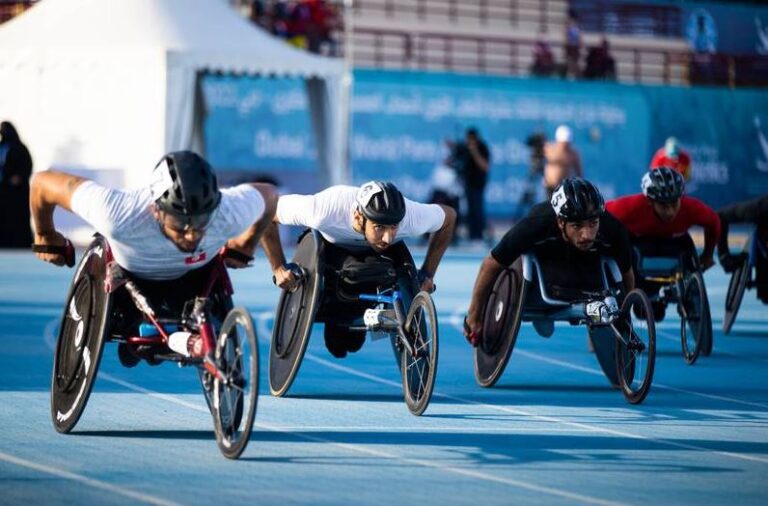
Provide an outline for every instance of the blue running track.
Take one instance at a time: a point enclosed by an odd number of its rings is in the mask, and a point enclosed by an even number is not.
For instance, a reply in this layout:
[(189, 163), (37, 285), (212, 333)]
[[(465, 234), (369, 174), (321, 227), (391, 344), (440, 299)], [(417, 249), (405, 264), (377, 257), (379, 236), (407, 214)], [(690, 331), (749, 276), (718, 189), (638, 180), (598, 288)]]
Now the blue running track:
[(768, 504), (768, 311), (749, 291), (731, 336), (720, 332), (727, 279), (718, 266), (706, 274), (715, 327), (713, 354), (688, 367), (681, 356), (675, 310), (659, 325), (657, 366), (653, 389), (643, 406), (631, 406), (609, 386), (587, 348), (584, 327), (558, 326), (552, 339), (542, 339), (525, 323), (505, 375), (492, 390), (475, 386), (471, 351), (458, 329), (482, 255), (449, 253), (436, 278), (439, 289), (435, 296), (440, 322), (440, 358), (435, 395), (423, 418), (410, 415), (402, 399), (400, 380), (387, 341), (369, 341), (359, 353), (338, 361), (324, 350), (321, 327), (317, 325), (302, 367), (288, 397), (275, 399), (266, 390), (266, 359), (277, 293), (262, 257), (252, 269), (232, 272), (236, 304), (248, 307), (257, 323), (262, 356), (262, 389), (254, 433), (241, 461), (226, 461), (217, 449), (208, 412), (194, 371), (167, 364), (124, 369), (118, 362), (114, 345), (107, 345), (95, 389), (83, 416), (71, 435), (56, 434), (49, 418), (49, 389), (52, 353), (61, 308), (73, 271), (43, 264), (26, 252), (1, 253), (0, 261), (0, 504), (93, 505), (132, 504), (386, 505), (605, 504)]

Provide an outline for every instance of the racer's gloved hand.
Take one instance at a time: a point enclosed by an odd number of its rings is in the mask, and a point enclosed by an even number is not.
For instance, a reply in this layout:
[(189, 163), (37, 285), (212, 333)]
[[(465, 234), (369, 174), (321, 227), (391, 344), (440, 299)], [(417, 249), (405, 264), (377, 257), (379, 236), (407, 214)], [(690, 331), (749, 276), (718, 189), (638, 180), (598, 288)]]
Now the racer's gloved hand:
[(419, 269), (417, 276), (417, 280), (421, 291), (425, 291), (428, 293), (432, 293), (436, 290), (436, 286), (434, 283), (433, 278), (433, 274), (424, 269)]
[(708, 269), (714, 265), (714, 260), (712, 254), (708, 255), (702, 254), (699, 258), (700, 267), (702, 272), (706, 271)]
[(473, 347), (477, 347), (480, 342), (480, 330), (479, 325), (475, 322), (469, 322), (469, 315), (465, 315), (463, 322), (464, 335), (467, 340)]
[(734, 272), (746, 259), (746, 255), (743, 253), (734, 255), (734, 254), (719, 255), (719, 259), (720, 263), (724, 271), (729, 274)]
[(35, 233), (32, 249), (37, 258), (49, 263), (59, 266), (67, 265), (69, 268), (75, 265), (75, 253), (73, 245), (67, 238), (57, 231), (47, 233), (43, 234)]
[(226, 266), (232, 268), (243, 268), (250, 267), (254, 257), (255, 245), (244, 244), (234, 239), (230, 239), (222, 249), (221, 252)]
[(295, 274), (295, 268), (291, 268), (297, 264), (285, 264), (278, 267), (273, 273), (273, 283), (282, 289), (288, 291), (294, 291), (298, 285), (298, 280)]

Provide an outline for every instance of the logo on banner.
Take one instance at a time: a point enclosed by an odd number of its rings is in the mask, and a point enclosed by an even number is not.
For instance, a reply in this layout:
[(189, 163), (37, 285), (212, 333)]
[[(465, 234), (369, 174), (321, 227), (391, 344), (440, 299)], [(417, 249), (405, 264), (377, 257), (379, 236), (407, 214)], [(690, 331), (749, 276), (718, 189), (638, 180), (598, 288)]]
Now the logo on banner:
[(758, 158), (755, 160), (757, 169), (762, 172), (768, 172), (768, 139), (764, 133), (761, 127), (761, 121), (758, 116), (754, 116), (754, 122), (757, 132), (757, 134), (762, 153), (762, 159)]
[(196, 255), (190, 256), (185, 258), (185, 264), (188, 265), (192, 265), (203, 261), (207, 258), (206, 252), (203, 252), (198, 255)]
[(757, 39), (756, 51), (760, 54), (768, 54), (768, 27), (764, 27), (760, 18), (757, 15), (755, 18), (755, 22), (757, 34)]

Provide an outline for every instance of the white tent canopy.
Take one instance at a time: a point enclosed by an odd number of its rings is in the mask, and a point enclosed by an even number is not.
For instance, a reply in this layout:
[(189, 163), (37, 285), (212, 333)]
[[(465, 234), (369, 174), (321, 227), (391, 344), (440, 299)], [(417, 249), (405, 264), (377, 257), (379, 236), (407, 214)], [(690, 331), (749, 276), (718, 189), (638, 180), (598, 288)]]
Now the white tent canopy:
[(202, 72), (214, 72), (306, 78), (311, 115), (317, 138), (319, 168), (326, 182), (335, 183), (342, 180), (345, 160), (339, 103), (344, 67), (340, 60), (311, 55), (293, 48), (252, 25), (221, 0), (44, 0), (28, 11), (0, 27), (0, 119), (13, 121), (32, 153), (37, 170), (54, 166), (72, 168), (114, 169), (124, 171), (129, 186), (141, 185), (160, 156), (166, 151), (201, 148), (202, 107), (197, 79)]

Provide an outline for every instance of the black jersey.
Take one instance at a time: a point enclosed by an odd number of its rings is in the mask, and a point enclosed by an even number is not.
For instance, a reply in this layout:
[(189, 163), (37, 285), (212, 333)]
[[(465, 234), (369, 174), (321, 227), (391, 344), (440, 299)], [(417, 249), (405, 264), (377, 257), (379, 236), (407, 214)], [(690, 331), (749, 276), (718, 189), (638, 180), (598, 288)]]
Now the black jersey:
[(547, 284), (554, 284), (564, 287), (587, 289), (600, 288), (599, 261), (602, 256), (613, 258), (622, 272), (628, 271), (632, 265), (632, 248), (627, 230), (617, 219), (605, 212), (600, 215), (600, 227), (593, 247), (587, 251), (581, 251), (564, 239), (552, 207), (547, 203), (541, 203), (534, 206), (526, 217), (509, 230), (491, 252), (494, 259), (503, 265), (508, 266), (524, 253), (530, 252), (535, 253), (546, 272), (552, 272)]

